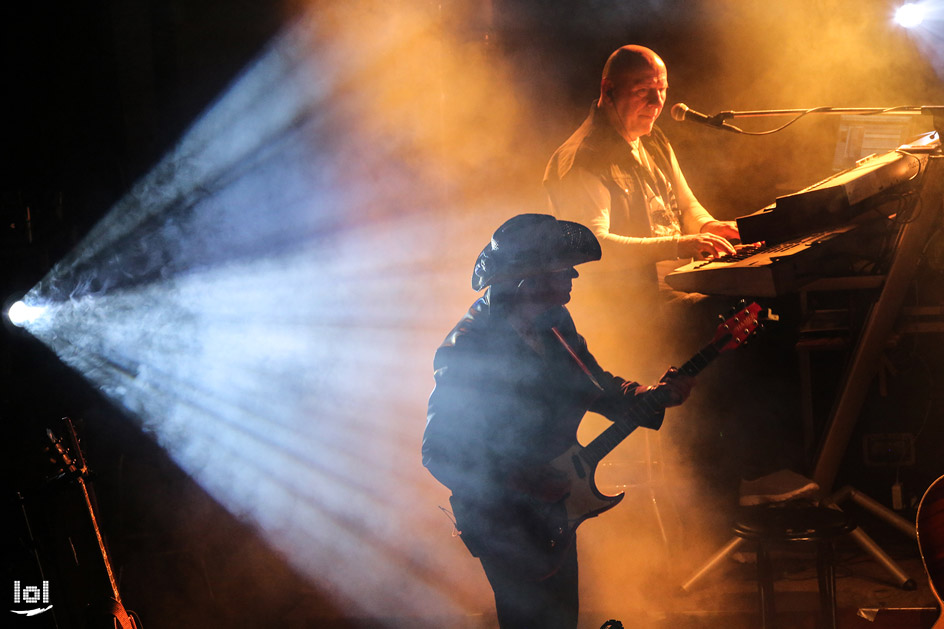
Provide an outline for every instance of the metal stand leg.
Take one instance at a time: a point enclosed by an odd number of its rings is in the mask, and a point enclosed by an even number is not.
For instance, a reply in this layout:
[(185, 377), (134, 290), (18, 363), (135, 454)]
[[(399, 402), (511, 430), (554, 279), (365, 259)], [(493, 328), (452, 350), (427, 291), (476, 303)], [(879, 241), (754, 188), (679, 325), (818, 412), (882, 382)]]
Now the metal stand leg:
[(865, 494), (849, 486), (846, 486), (832, 495), (830, 500), (835, 503), (840, 502), (848, 498), (873, 514), (899, 530), (907, 536), (917, 541), (917, 532), (915, 523), (906, 520)]
[(699, 581), (726, 557), (747, 541), (742, 538), (735, 536), (723, 547), (717, 552), (681, 586), (684, 591), (691, 591), (695, 584)]
[(819, 587), (821, 626), (825, 629), (838, 629), (838, 619), (836, 595), (834, 554), (831, 541), (820, 541), (817, 547), (817, 572)]
[(772, 564), (766, 543), (760, 542), (757, 547), (756, 555), (757, 569), (757, 576), (760, 605), (761, 629), (774, 629), (774, 625), (776, 613), (774, 598), (774, 582)]
[(895, 578), (897, 584), (901, 589), (911, 591), (916, 589), (917, 585), (914, 579), (910, 578), (894, 561), (894, 560), (881, 549), (876, 542), (869, 537), (866, 533), (859, 528), (850, 533), (851, 537), (884, 568)]
[[(917, 532), (915, 526), (871, 498), (851, 487), (846, 486), (834, 494), (825, 504), (833, 505), (842, 500), (849, 499), (890, 524), (906, 535), (917, 541)], [(885, 553), (877, 543), (860, 528), (856, 528), (850, 534), (860, 547), (864, 550), (895, 579), (896, 584), (903, 590), (915, 590), (917, 586), (916, 581), (908, 576), (887, 553)]]
[[(653, 469), (653, 456), (651, 444), (651, 431), (645, 431), (645, 451), (646, 461), (647, 483), (650, 501), (652, 506), (654, 515), (661, 537), (667, 555), (671, 556), (672, 552), (669, 539), (663, 518), (658, 504), (654, 487), (655, 483)], [(661, 464), (661, 452), (660, 450), (660, 466)]]

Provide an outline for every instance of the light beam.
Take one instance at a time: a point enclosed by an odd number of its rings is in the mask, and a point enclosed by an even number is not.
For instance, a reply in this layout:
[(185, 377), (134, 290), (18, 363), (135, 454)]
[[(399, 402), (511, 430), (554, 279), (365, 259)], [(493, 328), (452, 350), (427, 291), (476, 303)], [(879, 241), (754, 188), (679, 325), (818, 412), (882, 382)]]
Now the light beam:
[[(132, 415), (194, 480), (232, 513), (249, 522), (296, 568), (352, 615), (364, 617), (458, 617), (481, 599), (486, 586), (446, 567), (465, 552), (460, 543), (442, 554), (417, 537), (432, 527), (449, 543), (450, 528), (429, 497), (435, 483), (420, 466), (419, 448), (431, 378), (431, 355), (457, 311), (436, 287), (467, 275), (469, 259), (482, 238), (471, 230), (476, 245), (460, 248), (443, 236), (460, 230), (465, 217), (444, 218), (441, 192), (452, 185), (441, 158), (442, 130), (413, 108), (415, 94), (435, 92), (441, 68), (430, 64), (443, 42), (429, 16), (401, 13), (348, 16), (373, 23), (372, 37), (347, 40), (335, 14), (310, 15), (285, 31), (214, 103), (151, 172), (135, 184), (88, 236), (27, 294), (10, 316), (96, 387)], [(467, 56), (460, 61), (466, 78), (475, 71)]]

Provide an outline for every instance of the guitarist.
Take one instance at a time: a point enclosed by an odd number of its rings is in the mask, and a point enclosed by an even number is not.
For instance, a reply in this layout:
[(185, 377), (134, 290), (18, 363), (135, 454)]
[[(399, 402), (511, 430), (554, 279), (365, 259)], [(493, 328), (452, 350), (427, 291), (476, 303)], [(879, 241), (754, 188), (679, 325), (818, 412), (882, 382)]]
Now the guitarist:
[(683, 403), (695, 381), (671, 368), (655, 386), (646, 388), (604, 371), (592, 356), (564, 304), (568, 303), (577, 265), (602, 258), (598, 239), (585, 226), (540, 214), (522, 214), (505, 222), (478, 256), (472, 278), (473, 289), (486, 291), (445, 339), (434, 357), (435, 387), (430, 398), (422, 450), (424, 466), (452, 492), (451, 502), (459, 534), (473, 556), (479, 557), (494, 594), (501, 628), (573, 629), (577, 624), (578, 602), (577, 554), (575, 541), (553, 539), (553, 505), (569, 494), (570, 480), (548, 463), (576, 444), (577, 426), (588, 409), (615, 421), (659, 430), (664, 418), (664, 407)]

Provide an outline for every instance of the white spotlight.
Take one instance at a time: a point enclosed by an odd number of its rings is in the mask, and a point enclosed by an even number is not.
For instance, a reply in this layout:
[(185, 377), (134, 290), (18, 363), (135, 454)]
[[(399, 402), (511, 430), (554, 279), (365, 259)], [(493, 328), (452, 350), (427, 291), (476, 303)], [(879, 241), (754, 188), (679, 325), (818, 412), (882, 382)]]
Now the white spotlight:
[(926, 6), (922, 3), (908, 3), (899, 7), (895, 14), (895, 22), (906, 28), (913, 28), (919, 26), (923, 21), (926, 16), (927, 11)]
[(22, 327), (41, 316), (46, 308), (39, 306), (30, 306), (21, 301), (16, 301), (10, 307), (7, 312), (7, 316), (11, 323), (18, 327)]

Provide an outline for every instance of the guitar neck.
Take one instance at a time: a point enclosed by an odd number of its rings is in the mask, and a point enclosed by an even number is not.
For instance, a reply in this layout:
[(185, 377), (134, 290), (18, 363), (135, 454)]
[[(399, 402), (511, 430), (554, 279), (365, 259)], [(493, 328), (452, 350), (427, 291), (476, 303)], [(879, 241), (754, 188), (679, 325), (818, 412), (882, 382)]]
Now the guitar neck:
[(728, 341), (723, 337), (720, 341), (716, 342), (710, 343), (703, 348), (684, 364), (679, 368), (679, 372), (687, 376), (696, 376), (716, 358), (721, 354), (718, 348), (723, 346)]
[[(628, 422), (615, 421), (605, 430), (582, 449), (580, 457), (592, 466), (596, 466), (599, 462), (624, 440), (640, 425), (646, 422), (649, 416), (667, 407), (670, 401), (667, 397), (669, 392), (658, 390), (643, 399), (641, 405), (645, 408), (634, 408), (631, 413), (632, 423)], [(723, 344), (713, 343), (707, 345), (678, 369), (681, 374), (694, 377), (698, 374), (720, 354), (718, 347), (723, 347)]]

